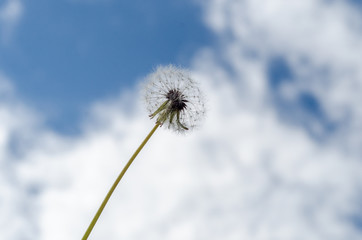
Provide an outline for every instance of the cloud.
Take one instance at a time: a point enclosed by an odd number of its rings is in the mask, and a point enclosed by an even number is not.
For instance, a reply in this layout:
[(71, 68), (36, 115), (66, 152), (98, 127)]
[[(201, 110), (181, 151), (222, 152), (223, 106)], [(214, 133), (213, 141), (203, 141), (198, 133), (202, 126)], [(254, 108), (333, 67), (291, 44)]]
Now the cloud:
[[(93, 239), (254, 239), (361, 239), (361, 153), (358, 147), (362, 140), (359, 133), (361, 120), (358, 89), (361, 85), (358, 52), (360, 34), (353, 19), (359, 19), (359, 13), (343, 2), (308, 1), (298, 2), (275, 0), (261, 3), (257, 1), (214, 1), (204, 6), (206, 22), (220, 39), (220, 45), (200, 50), (195, 56), (192, 65), (193, 76), (201, 82), (208, 99), (209, 112), (203, 127), (198, 131), (185, 136), (176, 135), (162, 128), (158, 130), (131, 167), (110, 201), (92, 234)], [(79, 239), (110, 186), (125, 163), (153, 125), (141, 103), (138, 88), (123, 90), (117, 99), (100, 100), (92, 105), (90, 114), (83, 123), (82, 133), (78, 136), (64, 136), (45, 127), (38, 113), (19, 101), (8, 80), (0, 80), (0, 92), (6, 92), (8, 96), (0, 101), (0, 229), (3, 239)], [(279, 65), (291, 71), (276, 81), (270, 73), (271, 63), (276, 57), (281, 59)], [(319, 135), (318, 129), (334, 123), (334, 129), (323, 130), (326, 135)], [(328, 46), (332, 46), (334, 51), (328, 51)], [(337, 29), (331, 28), (332, 22)]]
[(24, 7), (22, 2), (19, 0), (8, 0), (0, 6), (0, 28), (2, 36), (2, 41), (4, 42), (8, 42), (15, 28), (19, 22), (22, 16), (24, 11)]
[(0, 73), (0, 200), (0, 210), (3, 214), (0, 218), (1, 237), (4, 239), (17, 239), (36, 238), (36, 227), (37, 223), (33, 217), (36, 210), (36, 203), (28, 190), (23, 187), (23, 184), (17, 175), (18, 160), (33, 143), (37, 138), (35, 134), (39, 128), (39, 120), (34, 112), (19, 101), (15, 95), (13, 87), (6, 76)]
[[(360, 93), (362, 72), (359, 67), (362, 58), (359, 52), (362, 48), (361, 41), (361, 14), (359, 9), (342, 1), (296, 1), (277, 0), (266, 3), (262, 1), (215, 1), (211, 4), (204, 5), (206, 10), (205, 18), (210, 27), (216, 31), (226, 43), (227, 47), (223, 50), (224, 56), (237, 71), (244, 68), (239, 64), (246, 60), (246, 55), (251, 55), (267, 64), (269, 60), (281, 55), (287, 62), (293, 75), (293, 83), (285, 82), (281, 86), (281, 90), (285, 89), (289, 91), (279, 91), (283, 98), (290, 91), (297, 93), (303, 91), (314, 95), (330, 120), (338, 125), (342, 122), (360, 128), (358, 121), (361, 117), (361, 109), (354, 103), (362, 101)], [(350, 129), (349, 134), (354, 135), (354, 130)], [(350, 122), (344, 121), (352, 116)]]

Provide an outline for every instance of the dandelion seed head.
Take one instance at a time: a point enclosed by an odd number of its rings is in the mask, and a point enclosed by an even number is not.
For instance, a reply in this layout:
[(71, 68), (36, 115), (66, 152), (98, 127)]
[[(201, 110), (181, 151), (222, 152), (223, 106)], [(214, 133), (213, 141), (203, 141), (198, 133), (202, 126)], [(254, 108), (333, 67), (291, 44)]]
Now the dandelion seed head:
[(155, 118), (157, 122), (164, 126), (177, 132), (183, 132), (197, 128), (204, 117), (205, 111), (204, 98), (199, 88), (198, 83), (191, 78), (189, 71), (170, 65), (167, 66), (159, 66), (156, 70), (148, 76), (144, 90), (144, 98), (146, 106), (151, 118)]

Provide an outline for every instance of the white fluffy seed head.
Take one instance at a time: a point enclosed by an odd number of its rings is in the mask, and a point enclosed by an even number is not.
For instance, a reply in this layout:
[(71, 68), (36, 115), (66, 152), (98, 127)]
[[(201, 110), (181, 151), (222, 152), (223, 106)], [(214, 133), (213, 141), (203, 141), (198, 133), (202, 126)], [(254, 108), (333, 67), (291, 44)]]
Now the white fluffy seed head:
[(191, 130), (198, 126), (205, 116), (205, 107), (204, 98), (197, 83), (190, 76), (189, 71), (170, 65), (167, 66), (159, 66), (156, 71), (147, 76), (147, 80), (144, 91), (144, 98), (148, 112), (149, 112), (151, 118), (158, 116), (156, 122), (157, 122), (164, 126), (177, 132), (184, 132), (187, 130)]

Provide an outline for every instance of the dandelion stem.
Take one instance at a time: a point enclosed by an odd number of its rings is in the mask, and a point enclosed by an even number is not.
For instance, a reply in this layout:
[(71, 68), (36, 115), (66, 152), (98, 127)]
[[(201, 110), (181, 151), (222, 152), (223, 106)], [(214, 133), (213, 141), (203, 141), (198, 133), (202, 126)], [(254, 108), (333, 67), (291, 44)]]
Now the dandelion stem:
[(169, 101), (170, 100), (166, 100), (155, 112), (149, 115), (149, 116), (151, 119), (155, 116), (160, 112), (164, 110), (166, 107)]
[(180, 112), (177, 112), (177, 124), (185, 130), (188, 130), (188, 128), (181, 123), (180, 120)]
[(144, 146), (148, 141), (156, 130), (160, 125), (160, 123), (156, 123), (156, 124), (147, 136), (143, 141), (129, 160), (117, 178), (108, 192), (106, 196), (98, 210), (82, 238), (82, 240), (87, 240), (91, 232), (102, 212), (107, 203), (118, 184), (132, 163)]

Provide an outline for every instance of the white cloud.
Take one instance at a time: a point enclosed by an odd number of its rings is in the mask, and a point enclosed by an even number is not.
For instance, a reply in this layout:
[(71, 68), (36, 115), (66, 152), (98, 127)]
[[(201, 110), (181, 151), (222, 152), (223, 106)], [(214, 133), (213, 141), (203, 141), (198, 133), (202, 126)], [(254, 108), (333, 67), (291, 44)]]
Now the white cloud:
[(24, 8), (23, 3), (19, 0), (8, 0), (1, 5), (0, 6), (0, 28), (2, 36), (2, 41), (4, 42), (8, 42), (14, 30), (14, 29), (20, 20), (23, 14)]
[[(131, 167), (110, 201), (92, 234), (92, 239), (261, 239), (361, 239), (361, 226), (356, 226), (356, 219), (362, 218), (359, 205), (361, 198), (361, 152), (356, 146), (362, 142), (359, 132), (361, 119), (357, 92), (361, 84), (358, 57), (353, 53), (359, 49), (358, 40), (361, 34), (345, 22), (359, 17), (358, 13), (340, 2), (329, 5), (321, 1), (285, 1), (277, 0), (265, 2), (254, 1), (214, 1), (207, 6), (207, 21), (222, 40), (219, 48), (201, 50), (195, 57), (193, 65), (194, 76), (201, 82), (208, 98), (209, 112), (204, 126), (199, 131), (183, 137), (159, 128)], [(62, 136), (44, 127), (34, 112), (17, 101), (9, 85), (0, 82), (0, 92), (7, 92), (9, 96), (0, 102), (0, 227), (1, 237), (6, 240), (29, 239), (79, 239), (111, 184), (125, 163), (152, 126), (142, 105), (133, 99), (140, 99), (137, 88), (122, 92), (119, 99), (101, 101), (93, 105), (92, 113), (84, 124), (84, 133), (75, 137)], [(302, 125), (284, 121), (271, 97), (273, 93), (268, 85), (266, 70), (269, 58), (276, 54), (285, 57), (295, 74), (295, 80), (287, 85), (288, 100), (301, 91), (311, 91), (321, 103), (328, 119), (343, 121), (337, 130), (321, 141), (313, 138)], [(338, 103), (351, 113), (350, 121), (344, 121), (344, 113), (339, 113)], [(327, 77), (320, 79), (318, 73), (323, 66), (328, 71)], [(337, 81), (343, 72), (347, 81)], [(309, 61), (304, 65), (298, 60), (303, 57)], [(294, 17), (305, 24), (295, 24)], [(335, 29), (329, 27), (330, 22), (339, 27)], [(328, 51), (328, 45), (332, 46), (334, 51)]]
[(296, 82), (293, 86), (301, 91), (309, 91), (316, 95), (330, 119), (338, 123), (344, 121), (349, 115), (353, 115), (350, 124), (354, 126), (350, 131), (351, 136), (355, 134), (355, 127), (361, 128), (359, 120), (362, 115), (361, 108), (354, 103), (362, 101), (361, 95), (362, 85), (362, 72), (360, 68), (362, 44), (360, 40), (362, 36), (361, 15), (361, 10), (343, 1), (317, 1), (313, 0), (299, 1), (276, 0), (272, 1), (220, 1), (216, 0), (211, 4), (205, 4), (206, 11), (205, 18), (207, 22), (225, 40), (227, 47), (223, 50), (225, 57), (237, 72), (245, 69), (241, 64), (250, 60), (245, 57), (246, 53), (251, 52), (258, 56), (258, 60), (267, 61), (271, 56), (280, 55), (286, 58), (294, 73)]

